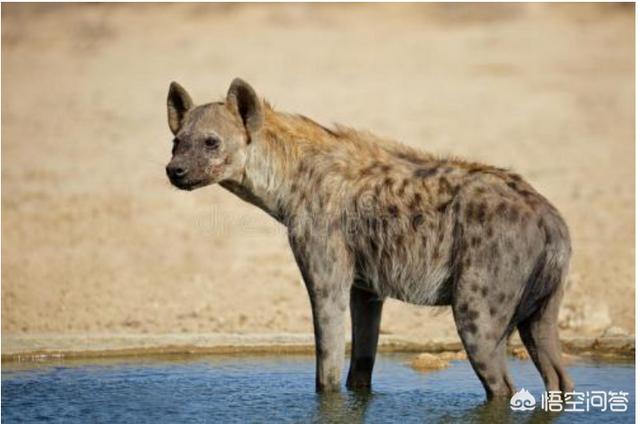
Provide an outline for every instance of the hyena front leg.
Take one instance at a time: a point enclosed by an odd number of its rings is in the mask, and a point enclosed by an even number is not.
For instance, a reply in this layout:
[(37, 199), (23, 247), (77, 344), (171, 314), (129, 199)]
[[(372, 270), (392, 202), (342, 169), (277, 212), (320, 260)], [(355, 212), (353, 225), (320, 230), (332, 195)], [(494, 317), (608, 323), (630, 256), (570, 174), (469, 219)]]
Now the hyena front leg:
[(290, 238), (292, 248), (309, 294), (312, 309), (316, 351), (316, 391), (340, 391), (340, 382), (345, 353), (345, 334), (344, 329), (347, 304), (353, 277), (353, 266), (347, 249), (338, 237), (329, 237), (329, 239), (321, 242), (314, 240)]
[(350, 389), (371, 388), (371, 377), (374, 365), (378, 341), (379, 331), (383, 302), (376, 294), (358, 288), (354, 286), (351, 289), (350, 305), (352, 325), (352, 337), (351, 360), (349, 372), (347, 380), (347, 387)]
[(310, 294), (313, 316), (314, 330), (316, 349), (316, 390), (321, 392), (328, 391), (340, 391), (341, 374), (344, 363), (345, 347), (345, 336), (344, 329), (346, 310), (347, 292), (342, 290), (333, 293), (322, 290), (312, 290)]

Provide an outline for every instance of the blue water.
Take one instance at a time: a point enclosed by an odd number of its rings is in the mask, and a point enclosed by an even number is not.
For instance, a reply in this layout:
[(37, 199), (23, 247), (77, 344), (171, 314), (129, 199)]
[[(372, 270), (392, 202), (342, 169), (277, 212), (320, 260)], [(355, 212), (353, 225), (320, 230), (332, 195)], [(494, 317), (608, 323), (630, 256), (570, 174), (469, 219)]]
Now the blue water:
[(549, 413), (540, 410), (539, 405), (543, 388), (539, 375), (529, 361), (510, 360), (510, 367), (517, 386), (528, 389), (538, 401), (538, 407), (533, 412), (514, 412), (505, 404), (486, 404), (482, 387), (467, 361), (454, 361), (449, 369), (421, 374), (406, 365), (409, 355), (379, 355), (374, 373), (374, 390), (370, 393), (355, 393), (344, 390), (336, 394), (316, 394), (314, 390), (314, 359), (310, 356), (213, 356), (118, 360), (85, 362), (65, 361), (36, 365), (4, 364), (2, 371), (2, 422), (123, 423), (166, 422), (265, 423), (269, 422), (316, 423), (459, 422), (498, 423), (504, 422), (605, 423), (635, 422), (634, 363), (605, 363), (581, 362), (572, 364), (569, 369), (579, 391), (608, 390), (629, 392), (628, 412), (575, 412)]

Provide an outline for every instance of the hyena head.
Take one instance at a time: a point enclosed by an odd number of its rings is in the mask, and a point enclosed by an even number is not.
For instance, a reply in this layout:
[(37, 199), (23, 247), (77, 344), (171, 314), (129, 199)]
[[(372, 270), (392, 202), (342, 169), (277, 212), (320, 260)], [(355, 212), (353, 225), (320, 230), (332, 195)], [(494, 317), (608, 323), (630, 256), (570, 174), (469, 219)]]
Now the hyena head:
[(230, 86), (225, 102), (220, 102), (194, 106), (191, 98), (184, 88), (175, 82), (170, 85), (167, 102), (169, 127), (174, 135), (171, 161), (166, 167), (167, 175), (174, 186), (184, 190), (190, 190), (227, 180), (239, 179), (242, 175), (245, 166), (247, 145), (251, 142), (251, 136), (260, 130), (263, 120), (263, 110), (262, 103), (249, 84), (240, 79), (235, 79)]

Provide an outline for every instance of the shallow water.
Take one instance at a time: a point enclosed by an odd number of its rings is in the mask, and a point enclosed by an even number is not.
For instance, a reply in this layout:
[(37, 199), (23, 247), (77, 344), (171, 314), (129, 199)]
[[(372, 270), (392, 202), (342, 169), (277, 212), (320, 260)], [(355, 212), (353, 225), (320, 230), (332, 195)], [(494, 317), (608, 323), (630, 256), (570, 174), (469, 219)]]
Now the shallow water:
[(88, 362), (64, 361), (36, 365), (4, 364), (2, 372), (2, 422), (23, 422), (46, 421), (70, 423), (101, 422), (292, 422), (296, 423), (319, 422), (377, 423), (396, 422), (469, 422), (488, 423), (511, 422), (598, 423), (635, 421), (634, 363), (576, 362), (568, 368), (576, 383), (576, 391), (612, 390), (628, 392), (628, 412), (576, 412), (548, 413), (540, 409), (540, 399), (543, 388), (539, 375), (529, 361), (510, 360), (510, 368), (518, 388), (524, 387), (532, 393), (538, 402), (533, 412), (513, 412), (507, 404), (486, 405), (482, 387), (467, 361), (454, 361), (449, 369), (422, 374), (407, 366), (408, 355), (379, 355), (374, 373), (374, 390), (370, 393), (353, 393), (345, 390), (341, 393), (320, 395), (314, 392), (314, 359), (310, 356), (210, 356), (149, 359), (105, 360)]

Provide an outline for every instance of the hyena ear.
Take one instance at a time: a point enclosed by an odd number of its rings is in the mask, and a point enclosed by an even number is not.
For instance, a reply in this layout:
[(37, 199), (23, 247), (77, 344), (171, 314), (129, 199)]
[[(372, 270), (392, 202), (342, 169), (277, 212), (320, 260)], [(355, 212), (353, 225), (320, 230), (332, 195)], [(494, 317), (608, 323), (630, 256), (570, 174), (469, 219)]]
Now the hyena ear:
[(187, 111), (193, 107), (193, 103), (191, 98), (187, 92), (182, 86), (173, 81), (170, 85), (167, 99), (168, 117), (168, 123), (171, 130), (174, 135), (179, 131), (182, 125), (184, 117)]
[(239, 78), (235, 78), (230, 86), (227, 95), (227, 104), (231, 109), (235, 113), (241, 118), (247, 130), (251, 133), (257, 132), (261, 128), (263, 121), (263, 110), (262, 103), (251, 86), (246, 82)]

